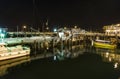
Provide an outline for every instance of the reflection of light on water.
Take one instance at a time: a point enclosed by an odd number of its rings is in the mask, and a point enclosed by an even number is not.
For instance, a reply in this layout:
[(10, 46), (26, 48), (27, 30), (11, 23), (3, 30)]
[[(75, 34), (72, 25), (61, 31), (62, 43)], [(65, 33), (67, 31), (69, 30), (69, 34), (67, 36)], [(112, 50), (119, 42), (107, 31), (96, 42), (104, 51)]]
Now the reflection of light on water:
[(120, 79), (120, 77), (118, 78), (119, 79)]
[(110, 57), (109, 59), (110, 63), (112, 60)]
[(70, 58), (75, 58), (84, 53), (84, 51), (85, 51), (83, 47), (85, 46), (82, 45), (77, 45), (73, 46), (69, 48), (66, 48), (68, 47), (57, 49), (59, 48), (54, 48), (53, 52), (54, 52), (53, 60), (62, 60)]
[(47, 51), (49, 48), (50, 47), (47, 47)]
[(114, 68), (117, 68), (118, 67), (118, 63), (117, 62), (114, 64)]
[(109, 54), (107, 51), (106, 56), (108, 59)]
[(55, 55), (54, 58), (55, 61), (57, 59)]
[(96, 53), (101, 55), (104, 62), (109, 62), (114, 63), (113, 66), (113, 68), (118, 69), (120, 69), (120, 53), (119, 49), (114, 50), (110, 50), (106, 49), (108, 50), (101, 49), (97, 49)]
[(31, 61), (30, 60), (30, 56), (24, 56), (26, 57), (22, 57), (8, 60), (2, 61), (0, 63), (0, 76), (2, 76), (8, 73), (7, 69), (8, 71), (8, 67), (9, 68), (23, 63)]

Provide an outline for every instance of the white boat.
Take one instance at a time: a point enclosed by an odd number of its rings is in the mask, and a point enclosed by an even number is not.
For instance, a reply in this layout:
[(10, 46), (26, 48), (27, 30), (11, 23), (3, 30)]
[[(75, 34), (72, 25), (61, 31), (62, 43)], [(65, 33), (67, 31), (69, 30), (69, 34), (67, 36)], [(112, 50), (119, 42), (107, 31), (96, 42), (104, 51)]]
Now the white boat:
[(20, 45), (12, 46), (8, 46), (4, 43), (0, 43), (0, 60), (5, 60), (14, 58), (23, 56), (30, 55), (30, 48), (25, 46)]

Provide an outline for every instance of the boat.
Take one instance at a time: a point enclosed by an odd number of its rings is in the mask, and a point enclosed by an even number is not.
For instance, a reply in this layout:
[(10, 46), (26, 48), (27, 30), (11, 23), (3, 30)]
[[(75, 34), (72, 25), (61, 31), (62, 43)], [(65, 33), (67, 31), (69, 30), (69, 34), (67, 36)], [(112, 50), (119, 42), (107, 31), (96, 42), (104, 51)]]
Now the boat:
[(110, 49), (114, 49), (118, 46), (116, 44), (110, 41), (104, 40), (94, 40), (96, 41), (92, 41), (92, 45), (95, 47), (102, 48)]
[(29, 55), (30, 55), (30, 48), (25, 46), (19, 45), (11, 46), (7, 46), (7, 44), (5, 43), (0, 43), (0, 60), (4, 60), (11, 59), (24, 56)]

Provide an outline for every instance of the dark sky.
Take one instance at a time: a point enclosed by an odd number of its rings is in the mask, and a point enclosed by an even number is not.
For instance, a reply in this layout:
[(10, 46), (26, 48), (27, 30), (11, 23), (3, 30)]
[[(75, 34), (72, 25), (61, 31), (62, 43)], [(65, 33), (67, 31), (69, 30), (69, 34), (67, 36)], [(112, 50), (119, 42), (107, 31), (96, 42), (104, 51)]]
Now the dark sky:
[(49, 21), (50, 26), (57, 25), (64, 25), (68, 26), (77, 25), (83, 28), (87, 29), (91, 28), (93, 29), (97, 29), (102, 28), (103, 25), (113, 24), (118, 23), (120, 23), (120, 1), (118, 0), (70, 0), (35, 0), (35, 7), (33, 12), (33, 0), (0, 0), (0, 25), (3, 26), (11, 27), (13, 26), (32, 25), (36, 22), (37, 25), (41, 26), (41, 23), (45, 22), (47, 18)]

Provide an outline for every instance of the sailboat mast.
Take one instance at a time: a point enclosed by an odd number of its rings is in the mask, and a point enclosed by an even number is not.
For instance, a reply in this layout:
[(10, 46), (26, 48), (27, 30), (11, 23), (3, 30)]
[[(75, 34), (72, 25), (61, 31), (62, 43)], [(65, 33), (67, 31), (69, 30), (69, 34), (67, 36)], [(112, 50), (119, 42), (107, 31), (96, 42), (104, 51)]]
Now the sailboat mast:
[(36, 27), (36, 5), (35, 0), (33, 0), (33, 27)]

